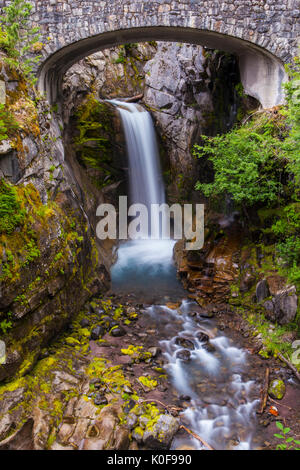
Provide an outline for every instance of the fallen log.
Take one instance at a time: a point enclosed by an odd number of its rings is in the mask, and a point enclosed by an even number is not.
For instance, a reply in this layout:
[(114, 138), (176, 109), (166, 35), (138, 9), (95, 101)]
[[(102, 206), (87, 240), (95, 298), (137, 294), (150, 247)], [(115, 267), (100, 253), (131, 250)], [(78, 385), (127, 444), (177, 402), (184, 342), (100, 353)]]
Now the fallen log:
[(287, 408), (290, 412), (291, 411), (294, 409), (290, 407), (271, 398), (272, 397), (268, 397), (270, 398), (268, 399), (277, 405)]
[(143, 399), (142, 402), (150, 402), (148, 403), (154, 402), (161, 405), (163, 407), (168, 411), (170, 412), (174, 411), (178, 412), (183, 410), (183, 408), (179, 407), (178, 407), (167, 405), (160, 401), (155, 399), (146, 399), (148, 400)]
[(124, 101), (128, 103), (136, 102), (142, 99), (144, 95), (142, 94), (138, 94), (140, 95), (136, 95), (132, 97), (126, 98)]
[(266, 369), (265, 375), (265, 379), (264, 386), (262, 390), (261, 399), (261, 406), (259, 412), (261, 414), (263, 413), (266, 407), (267, 403), (268, 395), (269, 382), (270, 370), (268, 366)]
[(278, 353), (277, 356), (292, 370), (298, 380), (300, 381), (300, 373), (298, 371), (291, 362), (287, 359), (280, 353)]

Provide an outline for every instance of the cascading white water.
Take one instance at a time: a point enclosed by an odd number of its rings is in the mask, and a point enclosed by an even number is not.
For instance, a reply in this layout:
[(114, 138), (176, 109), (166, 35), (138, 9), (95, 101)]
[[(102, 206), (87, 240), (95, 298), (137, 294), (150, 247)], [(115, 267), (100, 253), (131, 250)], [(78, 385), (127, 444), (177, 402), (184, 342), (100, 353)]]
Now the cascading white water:
[[(130, 204), (144, 204), (147, 208), (150, 217), (151, 211), (151, 204), (165, 204), (165, 190), (160, 165), (158, 149), (154, 127), (150, 113), (138, 104), (128, 103), (117, 100), (109, 100), (117, 108), (122, 121), (126, 143), (128, 159), (129, 190)], [(118, 251), (118, 259), (111, 272), (113, 286), (118, 283), (119, 290), (124, 283), (126, 289), (131, 288), (142, 291), (148, 287), (148, 282), (152, 282), (152, 289), (157, 281), (161, 291), (167, 296), (171, 289), (180, 292), (179, 284), (176, 280), (176, 274), (173, 262), (173, 249), (175, 242), (171, 240), (161, 239), (151, 239), (149, 231), (141, 234), (141, 239), (133, 240), (120, 244)], [(153, 233), (162, 233), (162, 221), (158, 218), (150, 221)]]
[[(252, 447), (256, 420), (256, 408), (259, 402), (254, 381), (242, 379), (247, 363), (247, 352), (234, 346), (232, 342), (215, 328), (214, 321), (209, 319), (196, 317), (197, 321), (188, 314), (198, 308), (194, 301), (183, 300), (178, 309), (171, 309), (165, 306), (152, 306), (147, 309), (147, 313), (160, 328), (161, 336), (168, 339), (162, 339), (161, 344), (166, 360), (166, 367), (172, 383), (179, 395), (188, 397), (189, 405), (181, 415), (182, 421), (199, 436), (216, 449), (225, 449), (248, 450)], [(175, 438), (172, 449), (192, 444), (195, 449), (206, 449), (198, 440), (180, 436)], [(184, 351), (189, 354), (189, 358), (185, 359), (180, 355), (184, 350), (177, 338), (189, 340), (194, 349)], [(200, 334), (204, 333), (210, 338), (207, 343)]]
[(152, 204), (161, 204), (165, 202), (164, 187), (159, 160), (159, 156), (155, 132), (151, 116), (143, 107), (137, 104), (123, 102), (115, 100), (109, 101), (117, 107), (122, 120), (126, 142), (129, 165), (129, 175), (130, 197), (131, 203), (140, 203), (146, 205), (149, 210)]

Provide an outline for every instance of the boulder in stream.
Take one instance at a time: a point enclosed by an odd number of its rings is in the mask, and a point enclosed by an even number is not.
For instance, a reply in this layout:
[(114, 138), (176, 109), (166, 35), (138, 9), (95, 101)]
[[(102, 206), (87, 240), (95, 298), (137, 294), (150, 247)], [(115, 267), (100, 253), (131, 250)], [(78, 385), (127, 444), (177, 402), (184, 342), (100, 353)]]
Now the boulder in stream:
[(110, 331), (111, 336), (116, 337), (120, 337), (126, 335), (126, 333), (125, 329), (120, 326), (116, 326), (112, 328), (111, 333)]
[(96, 327), (92, 329), (90, 337), (91, 340), (98, 340), (100, 336), (102, 336), (103, 335), (105, 331), (104, 331), (103, 327), (99, 326), (96, 326)]
[(201, 331), (199, 332), (198, 332), (196, 336), (199, 341), (202, 342), (207, 343), (209, 340), (209, 336), (203, 332)]
[(158, 449), (169, 448), (171, 442), (179, 428), (179, 420), (168, 414), (164, 414), (159, 417), (157, 422), (150, 428), (145, 430), (143, 437), (143, 443), (149, 448), (154, 449)]
[(180, 346), (185, 349), (187, 349), (194, 350), (195, 348), (194, 343), (189, 339), (182, 337), (177, 337), (175, 340), (175, 344)]
[(279, 400), (281, 400), (285, 394), (285, 389), (286, 391), (285, 383), (282, 381), (284, 380), (276, 379), (271, 382), (268, 390), (268, 394), (269, 394), (271, 398)]
[(181, 350), (180, 350), (176, 353), (176, 357), (186, 362), (190, 361), (191, 357), (191, 354), (189, 350), (185, 349)]

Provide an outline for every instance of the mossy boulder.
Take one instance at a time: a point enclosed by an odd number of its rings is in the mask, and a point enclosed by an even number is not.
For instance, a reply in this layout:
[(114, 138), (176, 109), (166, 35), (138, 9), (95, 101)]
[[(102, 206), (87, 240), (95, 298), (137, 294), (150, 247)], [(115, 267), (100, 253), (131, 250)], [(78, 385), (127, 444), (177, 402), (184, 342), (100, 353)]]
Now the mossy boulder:
[(286, 389), (285, 384), (282, 380), (278, 379), (276, 379), (271, 382), (268, 391), (269, 396), (274, 399), (280, 400), (284, 397)]
[(156, 423), (152, 427), (147, 425), (146, 429), (143, 435), (143, 441), (148, 448), (156, 449), (165, 448), (169, 448), (170, 445), (179, 427), (179, 420), (168, 414), (164, 414), (160, 415)]

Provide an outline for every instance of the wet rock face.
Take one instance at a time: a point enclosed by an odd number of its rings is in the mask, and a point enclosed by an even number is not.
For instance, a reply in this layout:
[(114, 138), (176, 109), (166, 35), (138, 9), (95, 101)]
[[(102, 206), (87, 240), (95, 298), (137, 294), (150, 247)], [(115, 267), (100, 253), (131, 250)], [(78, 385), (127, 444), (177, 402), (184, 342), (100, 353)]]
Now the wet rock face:
[[(296, 290), (295, 286), (286, 286), (282, 288), (285, 281), (281, 278), (278, 279), (273, 276), (269, 279), (265, 279), (259, 282), (256, 287), (256, 298), (259, 303), (263, 302), (266, 317), (271, 321), (284, 325), (293, 321), (296, 317), (298, 304), (298, 297), (296, 294)], [(271, 293), (274, 295), (264, 302), (262, 301), (271, 296)]]
[(20, 168), (20, 164), (15, 151), (11, 147), (10, 141), (3, 141), (0, 147), (0, 177), (7, 179), (13, 183), (17, 183), (22, 176), (22, 172)]
[[(88, 390), (88, 384), (82, 375), (68, 373), (61, 371), (50, 371), (53, 376), (52, 388), (49, 406), (56, 406), (56, 412), (60, 413), (60, 407), (65, 410), (59, 429), (55, 429), (56, 435), (52, 442), (47, 438), (51, 432), (51, 418), (47, 409), (40, 408), (38, 399), (34, 404), (29, 418), (24, 418), (24, 388), (16, 389), (11, 397), (7, 393), (1, 398), (2, 407), (0, 417), (0, 437), (9, 433), (12, 434), (0, 443), (0, 449), (11, 450), (28, 449), (41, 450), (49, 447), (54, 450), (72, 450), (81, 448), (85, 450), (101, 450), (106, 449), (127, 450), (130, 443), (130, 429), (119, 424), (119, 417), (122, 413), (121, 407), (117, 405), (108, 405), (99, 412), (98, 405), (106, 405), (108, 400), (95, 403), (85, 400), (83, 396), (77, 396), (69, 399), (68, 404), (62, 403), (62, 397), (80, 387), (84, 393)], [(14, 433), (12, 428), (20, 424), (21, 419), (25, 420), (25, 424)], [(18, 413), (11, 411), (15, 405), (20, 405)], [(7, 413), (7, 419), (2, 413), (4, 406)]]
[(236, 225), (232, 225), (226, 229), (226, 237), (222, 232), (222, 236), (217, 238), (213, 232), (211, 237), (207, 237), (203, 249), (198, 252), (186, 251), (184, 248), (184, 241), (177, 242), (174, 249), (174, 257), (178, 272), (185, 288), (190, 291), (190, 294), (204, 309), (197, 313), (197, 315), (207, 317), (212, 317), (215, 313), (208, 307), (211, 302), (222, 303), (227, 299), (230, 293), (230, 288), (233, 282), (237, 281), (238, 277), (238, 267), (241, 242), (241, 236), (240, 227)]
[(184, 349), (177, 352), (176, 357), (186, 362), (190, 361), (191, 357), (191, 354), (189, 350), (185, 349)]
[(269, 297), (270, 294), (268, 284), (266, 280), (264, 279), (257, 284), (256, 289), (256, 298), (258, 303), (259, 303), (268, 297)]
[(182, 347), (190, 350), (194, 350), (195, 348), (194, 343), (190, 340), (186, 338), (182, 337), (177, 337), (175, 340), (175, 344), (176, 344)]
[(297, 313), (298, 299), (296, 294), (296, 290), (294, 286), (292, 286), (278, 292), (274, 299), (274, 315), (276, 320), (282, 325), (287, 324), (291, 322), (295, 319)]
[[(151, 109), (168, 158), (173, 184), (169, 187), (170, 195), (186, 197), (193, 188), (198, 171), (196, 161), (192, 154), (192, 145), (199, 141), (201, 134), (213, 134), (219, 131), (227, 131), (232, 125), (235, 118), (235, 95), (234, 86), (239, 80), (237, 69), (235, 71), (234, 58), (229, 60), (220, 54), (209, 52), (200, 46), (187, 44), (171, 43), (158, 43), (157, 53), (145, 66), (145, 92), (143, 101)], [(224, 85), (229, 74), (231, 80), (222, 91), (218, 84), (221, 79)]]
[(98, 340), (100, 336), (102, 336), (104, 334), (104, 330), (102, 326), (98, 326), (92, 329), (90, 339), (93, 340)]
[(166, 148), (170, 163), (171, 171), (176, 175), (182, 174), (187, 178), (191, 178), (195, 169), (195, 160), (190, 153), (191, 146), (197, 136), (206, 126), (203, 109), (208, 114), (213, 112), (213, 104), (211, 95), (208, 89), (209, 78), (206, 68), (206, 61), (204, 55), (204, 49), (200, 46), (173, 43), (169, 44), (159, 43), (157, 53), (147, 64), (145, 68), (145, 91), (144, 102), (153, 112), (157, 127)]
[(100, 99), (125, 98), (143, 94), (145, 76), (144, 67), (148, 60), (153, 57), (156, 51), (156, 43), (142, 43), (140, 44), (130, 44), (126, 46), (117, 47), (98, 52), (83, 59), (69, 69), (65, 76), (63, 85), (64, 105), (64, 121), (68, 122), (69, 117), (80, 103), (86, 94), (94, 90)]
[[(160, 350), (156, 341), (156, 335), (147, 333), (145, 341), (156, 346), (141, 348), (141, 338), (136, 336), (136, 331), (145, 331), (142, 315), (138, 315), (138, 320), (128, 325), (129, 317), (137, 310), (118, 303), (113, 304), (111, 298), (101, 299), (96, 297), (75, 317), (67, 330), (59, 336), (33, 370), (20, 379), (0, 386), (0, 449), (41, 449), (69, 450), (73, 449), (98, 450), (118, 450), (137, 449), (138, 443), (144, 448), (168, 448), (180, 422), (170, 415), (176, 410), (172, 393), (166, 393), (169, 388), (166, 376), (162, 374), (163, 361), (159, 359)], [(104, 318), (110, 318), (114, 321), (117, 316), (119, 325), (125, 324), (126, 336), (121, 340), (110, 335), (110, 328)], [(102, 321), (104, 332), (100, 342), (90, 339), (90, 334)], [(122, 361), (127, 355), (131, 360), (134, 349), (137, 353), (136, 361)], [(164, 398), (168, 401), (168, 412), (163, 404), (158, 407), (155, 402), (160, 402)], [(145, 379), (144, 386), (139, 379)], [(151, 385), (151, 389), (146, 387), (145, 383)]]
[(118, 416), (120, 413), (120, 409), (111, 405), (104, 408), (95, 422), (87, 430), (86, 438), (83, 443), (83, 450), (107, 450), (111, 449), (118, 450), (127, 450), (130, 443), (129, 430), (122, 426), (119, 426), (119, 420)]
[[(169, 176), (167, 182), (169, 198), (188, 197), (193, 189), (198, 171), (197, 163), (191, 152), (193, 144), (199, 140), (201, 134), (212, 134), (228, 130), (235, 121), (237, 109), (237, 95), (235, 87), (239, 82), (239, 75), (237, 63), (233, 56), (205, 50), (201, 46), (186, 44), (160, 42), (156, 43), (135, 44), (111, 49), (94, 54), (70, 68), (64, 79), (64, 118), (66, 122), (85, 96), (93, 89), (101, 100), (119, 97), (128, 97), (143, 94), (142, 101), (153, 115), (160, 140), (160, 145), (164, 169)], [(209, 177), (199, 168), (202, 176)]]
[(90, 232), (83, 209), (80, 190), (69, 167), (64, 160), (64, 151), (58, 118), (51, 110), (48, 104), (41, 99), (35, 104), (34, 93), (21, 77), (14, 73), (1, 60), (0, 69), (0, 78), (5, 85), (5, 101), (18, 126), (13, 132), (8, 132), (10, 138), (0, 146), (0, 178), (4, 177), (7, 183), (18, 183), (16, 187), (18, 204), (26, 211), (24, 222), (15, 227), (9, 232), (1, 231), (0, 258), (0, 323), (5, 322), (10, 325), (7, 331), (0, 329), (0, 338), (5, 340), (7, 352), (7, 363), (1, 366), (0, 381), (10, 378), (19, 371), (22, 376), (32, 368), (41, 351), (78, 311), (90, 295), (83, 285), (95, 293), (107, 286), (107, 273), (97, 264)]

